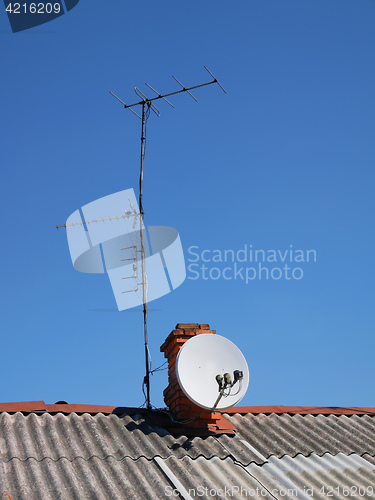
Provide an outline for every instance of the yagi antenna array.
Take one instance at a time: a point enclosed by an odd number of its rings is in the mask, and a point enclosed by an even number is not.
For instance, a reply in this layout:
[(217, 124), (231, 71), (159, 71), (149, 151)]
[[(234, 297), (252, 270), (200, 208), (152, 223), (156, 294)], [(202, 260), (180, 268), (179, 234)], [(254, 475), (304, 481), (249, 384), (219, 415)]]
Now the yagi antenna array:
[(89, 221), (82, 221), (66, 224), (61, 225), (57, 225), (56, 228), (58, 229), (62, 227), (76, 226), (83, 225), (87, 225), (95, 223), (110, 221), (116, 220), (118, 221), (127, 219), (129, 221), (130, 217), (134, 217), (133, 228), (134, 229), (136, 225), (137, 221), (137, 218), (140, 214), (136, 212), (135, 208), (133, 207), (132, 206), (133, 212), (133, 213), (129, 211), (125, 211), (125, 215), (98, 219), (93, 220)]
[(181, 90), (176, 91), (168, 93), (163, 95), (158, 92), (152, 87), (147, 83), (144, 84), (155, 93), (158, 95), (152, 98), (149, 98), (144, 94), (135, 86), (134, 90), (137, 95), (142, 100), (128, 105), (112, 92), (109, 93), (114, 96), (117, 100), (123, 104), (125, 109), (129, 109), (137, 116), (141, 119), (143, 118), (131, 108), (140, 105), (143, 107), (146, 105), (158, 116), (160, 116), (160, 112), (153, 103), (154, 100), (162, 99), (174, 108), (175, 106), (169, 101), (165, 98), (185, 92), (187, 92), (196, 102), (197, 100), (194, 96), (190, 91), (195, 89), (216, 83), (222, 89), (225, 94), (226, 92), (225, 90), (219, 82), (209, 70), (205, 65), (204, 67), (214, 80), (205, 83), (193, 86), (186, 88), (176, 77), (172, 75), (175, 81), (182, 87)]

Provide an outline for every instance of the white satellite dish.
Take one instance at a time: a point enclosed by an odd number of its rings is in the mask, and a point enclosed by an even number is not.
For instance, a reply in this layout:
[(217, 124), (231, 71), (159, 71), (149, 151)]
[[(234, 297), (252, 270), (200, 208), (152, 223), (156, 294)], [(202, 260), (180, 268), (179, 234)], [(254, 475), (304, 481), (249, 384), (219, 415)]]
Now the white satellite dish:
[[(229, 408), (238, 403), (246, 393), (249, 381), (249, 372), (245, 358), (236, 345), (224, 337), (214, 334), (200, 334), (188, 340), (179, 351), (176, 362), (176, 373), (179, 384), (184, 393), (193, 403), (207, 410), (217, 409), (222, 410)], [(229, 381), (228, 373), (232, 380)]]

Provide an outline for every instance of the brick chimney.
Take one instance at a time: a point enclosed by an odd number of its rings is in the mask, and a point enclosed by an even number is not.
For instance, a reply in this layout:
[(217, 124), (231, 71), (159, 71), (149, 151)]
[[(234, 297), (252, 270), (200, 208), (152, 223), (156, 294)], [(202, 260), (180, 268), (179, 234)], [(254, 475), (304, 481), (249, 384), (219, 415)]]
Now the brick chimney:
[(170, 412), (175, 420), (181, 422), (192, 419), (194, 420), (182, 424), (186, 433), (186, 428), (199, 430), (201, 434), (222, 434), (220, 433), (234, 434), (235, 427), (224, 417), (220, 411), (212, 412), (205, 410), (198, 406), (188, 399), (182, 390), (177, 380), (175, 363), (179, 351), (185, 342), (194, 336), (201, 334), (216, 334), (216, 330), (211, 330), (208, 324), (201, 324), (189, 323), (187, 324), (177, 324), (175, 329), (168, 336), (160, 348), (168, 362), (168, 386), (164, 391), (164, 400)]

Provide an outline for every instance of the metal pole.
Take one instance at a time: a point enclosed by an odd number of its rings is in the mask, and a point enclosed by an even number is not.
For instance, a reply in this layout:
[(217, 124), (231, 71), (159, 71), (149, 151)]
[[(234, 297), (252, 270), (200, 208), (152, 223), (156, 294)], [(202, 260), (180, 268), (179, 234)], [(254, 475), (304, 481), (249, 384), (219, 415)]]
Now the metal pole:
[(143, 204), (143, 170), (145, 151), (145, 133), (146, 111), (146, 101), (142, 101), (142, 124), (141, 147), (140, 177), (139, 188), (140, 189), (139, 196), (140, 222), (141, 259), (142, 265), (142, 275), (143, 297), (144, 336), (145, 358), (146, 374), (144, 380), (146, 387), (146, 399), (147, 409), (151, 409), (150, 396), (150, 380), (149, 373), (150, 375), (149, 358), (148, 346), (147, 323), (147, 279), (145, 265), (144, 236), (144, 228), (143, 221), (144, 217)]

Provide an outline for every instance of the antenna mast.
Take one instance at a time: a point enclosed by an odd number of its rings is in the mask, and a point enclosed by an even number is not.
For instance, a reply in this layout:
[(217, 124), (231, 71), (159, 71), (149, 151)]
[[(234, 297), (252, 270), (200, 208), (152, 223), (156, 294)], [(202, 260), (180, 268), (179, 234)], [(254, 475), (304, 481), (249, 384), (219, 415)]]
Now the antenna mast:
[[(144, 334), (145, 362), (146, 374), (144, 378), (144, 384), (146, 387), (146, 404), (148, 410), (152, 408), (150, 400), (150, 373), (152, 373), (150, 369), (150, 358), (148, 344), (147, 319), (148, 310), (147, 307), (147, 281), (144, 242), (144, 231), (143, 188), (144, 159), (145, 155), (146, 127), (146, 123), (151, 109), (159, 118), (160, 112), (153, 102), (159, 99), (162, 99), (174, 108), (174, 105), (167, 100), (166, 97), (186, 92), (196, 101), (198, 100), (191, 94), (190, 90), (202, 87), (216, 83), (226, 93), (224, 89), (205, 65), (204, 67), (214, 80), (187, 88), (173, 75), (174, 80), (182, 87), (180, 90), (161, 95), (146, 82), (146, 86), (154, 92), (157, 96), (152, 98), (148, 98), (135, 86), (134, 91), (141, 100), (128, 105), (114, 94), (110, 92), (118, 101), (122, 103), (125, 109), (128, 109), (142, 121), (141, 145), (140, 172), (139, 189), (140, 232), (141, 252), (142, 283), (143, 287), (143, 314)], [(142, 109), (141, 116), (131, 108), (141, 105)]]

